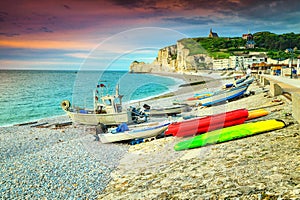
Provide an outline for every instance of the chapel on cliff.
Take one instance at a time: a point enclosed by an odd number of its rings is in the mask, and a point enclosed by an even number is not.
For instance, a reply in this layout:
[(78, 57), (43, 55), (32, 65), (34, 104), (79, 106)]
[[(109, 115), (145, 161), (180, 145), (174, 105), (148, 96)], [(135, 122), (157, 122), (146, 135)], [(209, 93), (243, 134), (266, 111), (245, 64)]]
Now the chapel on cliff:
[(208, 37), (213, 38), (217, 38), (218, 36), (218, 34), (212, 31), (212, 27), (210, 30), (210, 32), (208, 36)]

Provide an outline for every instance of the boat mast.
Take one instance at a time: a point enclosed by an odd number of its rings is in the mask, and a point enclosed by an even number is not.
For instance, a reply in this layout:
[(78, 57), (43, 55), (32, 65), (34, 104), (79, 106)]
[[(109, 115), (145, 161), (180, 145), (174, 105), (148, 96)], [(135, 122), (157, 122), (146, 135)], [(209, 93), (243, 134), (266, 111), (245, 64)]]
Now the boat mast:
[(97, 107), (97, 99), (95, 99), (99, 97), (96, 95), (96, 90), (93, 90), (93, 99), (94, 107), (94, 111), (96, 111)]
[(116, 87), (116, 97), (120, 96), (119, 95), (119, 84), (117, 84)]

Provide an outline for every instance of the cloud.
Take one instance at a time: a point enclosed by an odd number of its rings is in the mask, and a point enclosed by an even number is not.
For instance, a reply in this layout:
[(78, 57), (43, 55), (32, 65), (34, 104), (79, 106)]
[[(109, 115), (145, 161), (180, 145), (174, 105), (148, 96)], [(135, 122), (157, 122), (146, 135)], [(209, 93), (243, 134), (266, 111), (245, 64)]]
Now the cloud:
[(90, 49), (95, 45), (76, 41), (58, 41), (38, 40), (40, 39), (34, 40), (35, 39), (27, 40), (1, 40), (0, 38), (0, 47), (12, 48), (31, 49), (64, 49), (75, 50), (73, 49), (82, 50), (88, 50)]
[(55, 60), (50, 59), (44, 60), (39, 59), (33, 60), (11, 60), (5, 59), (7, 60), (0, 60), (1, 61), (0, 70), (11, 69), (20, 69), (24, 70), (24, 69), (28, 70), (33, 69), (41, 69), (41, 65), (42, 66), (47, 69), (58, 70), (63, 70), (61, 69), (68, 70), (74, 70), (79, 69), (80, 65), (80, 63), (69, 60), (66, 61), (54, 59)]
[(53, 31), (46, 27), (41, 27), (39, 30), (43, 32), (45, 32), (52, 33)]
[(12, 37), (17, 36), (21, 34), (15, 33), (1, 33), (0, 31), (0, 36), (3, 35), (1, 36)]
[(215, 21), (211, 19), (199, 16), (197, 17), (189, 17), (191, 18), (183, 17), (173, 17), (163, 18), (163, 20), (170, 21), (178, 23), (189, 24), (205, 24), (214, 23)]
[(63, 7), (69, 10), (70, 8), (71, 10), (70, 6), (66, 5), (63, 5)]
[(72, 52), (74, 53), (69, 53), (63, 54), (66, 56), (76, 58), (85, 59), (89, 57), (90, 59), (89, 54), (90, 53), (84, 53)]
[[(145, 48), (159, 48), (176, 43), (176, 39), (180, 39), (186, 35), (195, 37), (207, 36), (211, 27), (221, 36), (239, 36), (250, 28), (250, 32), (269, 31), (277, 33), (292, 32), (300, 32), (300, 4), (298, 0), (267, 0), (263, 1), (255, 0), (177, 0), (173, 1), (169, 0), (133, 0), (129, 1), (119, 0), (105, 1), (101, 0), (83, 1), (67, 1), (63, 2), (59, 0), (45, 1), (38, 1), (28, 0), (21, 3), (13, 3), (9, 1), (0, 1), (0, 58), (6, 55), (12, 58), (14, 54), (16, 59), (25, 57), (34, 59), (39, 56), (53, 58), (76, 60), (84, 59), (87, 54), (91, 60), (98, 57), (109, 59), (109, 53), (115, 53), (115, 55), (121, 55)], [(139, 34), (135, 31), (125, 31), (142, 27), (160, 27), (172, 29), (182, 33), (179, 38), (173, 37), (174, 32), (170, 33), (165, 32), (158, 34), (147, 28)], [(139, 56), (146, 59), (147, 54)], [(15, 51), (11, 55), (9, 49)], [(149, 57), (154, 57), (149, 52)]]

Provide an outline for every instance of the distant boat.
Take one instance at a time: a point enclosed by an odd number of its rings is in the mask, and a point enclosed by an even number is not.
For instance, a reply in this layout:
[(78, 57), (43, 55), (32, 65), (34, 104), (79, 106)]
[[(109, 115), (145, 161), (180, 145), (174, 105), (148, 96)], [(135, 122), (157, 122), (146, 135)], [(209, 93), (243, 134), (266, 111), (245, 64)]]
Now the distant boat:
[(215, 95), (219, 93), (221, 93), (225, 91), (228, 91), (234, 88), (238, 88), (244, 86), (250, 85), (254, 80), (254, 77), (248, 77), (240, 79), (239, 79), (233, 83), (231, 83), (225, 84), (221, 90), (214, 92), (209, 92), (195, 93), (193, 97), (186, 99), (189, 100), (199, 100), (204, 99), (211, 96)]
[(232, 83), (228, 83), (223, 86), (223, 88), (230, 88), (235, 86), (236, 85), (241, 83), (245, 81), (248, 77), (242, 77), (237, 79)]
[(221, 90), (216, 92), (212, 95), (208, 97), (200, 99), (191, 100), (187, 100), (180, 103), (182, 104), (186, 104), (192, 106), (200, 105), (203, 106), (212, 106), (212, 105), (228, 101), (242, 96), (246, 91), (249, 85), (245, 85), (237, 88), (233, 88), (228, 90)]
[(137, 110), (131, 109), (123, 109), (122, 104), (122, 97), (124, 96), (119, 94), (119, 85), (116, 86), (116, 95), (103, 94), (103, 89), (104, 91), (105, 86), (104, 84), (100, 84), (96, 87), (100, 90), (96, 90), (98, 95), (94, 95), (94, 110), (81, 108), (71, 107), (70, 101), (66, 100), (62, 101), (61, 106), (62, 108), (71, 119), (73, 122), (81, 124), (90, 125), (96, 125), (100, 124), (109, 125), (117, 125), (121, 123), (125, 123), (130, 124), (134, 121), (139, 120), (139, 117), (144, 118), (143, 120), (147, 120), (145, 116), (141, 113), (135, 112)]
[(120, 132), (114, 132), (102, 133), (98, 135), (102, 143), (110, 143), (115, 142), (122, 141), (145, 138), (155, 137), (159, 135), (165, 131), (170, 123), (160, 123), (156, 122), (158, 123), (147, 123), (138, 125), (131, 127), (126, 131)]
[(237, 81), (235, 81), (235, 83), (226, 84), (225, 83), (224, 88), (230, 88), (235, 87), (235, 88), (251, 84), (254, 80), (254, 77), (248, 77), (240, 79)]
[(157, 108), (150, 108), (145, 110), (145, 114), (150, 115), (148, 116), (165, 115), (175, 115), (180, 113), (185, 112), (191, 111), (191, 107), (187, 105), (175, 105), (173, 106)]
[(254, 77), (249, 77), (251, 78), (248, 78), (245, 80), (239, 83), (235, 83), (237, 84), (233, 87), (237, 87), (236, 88), (244, 86), (249, 85), (254, 81)]

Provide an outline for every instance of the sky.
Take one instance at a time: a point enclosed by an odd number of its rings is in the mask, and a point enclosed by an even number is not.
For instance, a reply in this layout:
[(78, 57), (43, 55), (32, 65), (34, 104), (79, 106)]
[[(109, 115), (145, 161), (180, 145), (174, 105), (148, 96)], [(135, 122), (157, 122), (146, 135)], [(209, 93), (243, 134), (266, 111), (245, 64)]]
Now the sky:
[(176, 44), (177, 40), (189, 37), (207, 37), (211, 28), (221, 37), (240, 37), (243, 33), (253, 32), (268, 31), (279, 34), (292, 32), (300, 34), (300, 0), (266, 0), (262, 1), (254, 0), (176, 0), (172, 1), (166, 0), (157, 1), (153, 0), (112, 0), (108, 1), (98, 0), (53, 0), (49, 1), (31, 0), (0, 1), (0, 69), (39, 69), (62, 70), (97, 70), (101, 69), (128, 70), (130, 63), (135, 60), (151, 63), (157, 55), (157, 50), (166, 46)]

